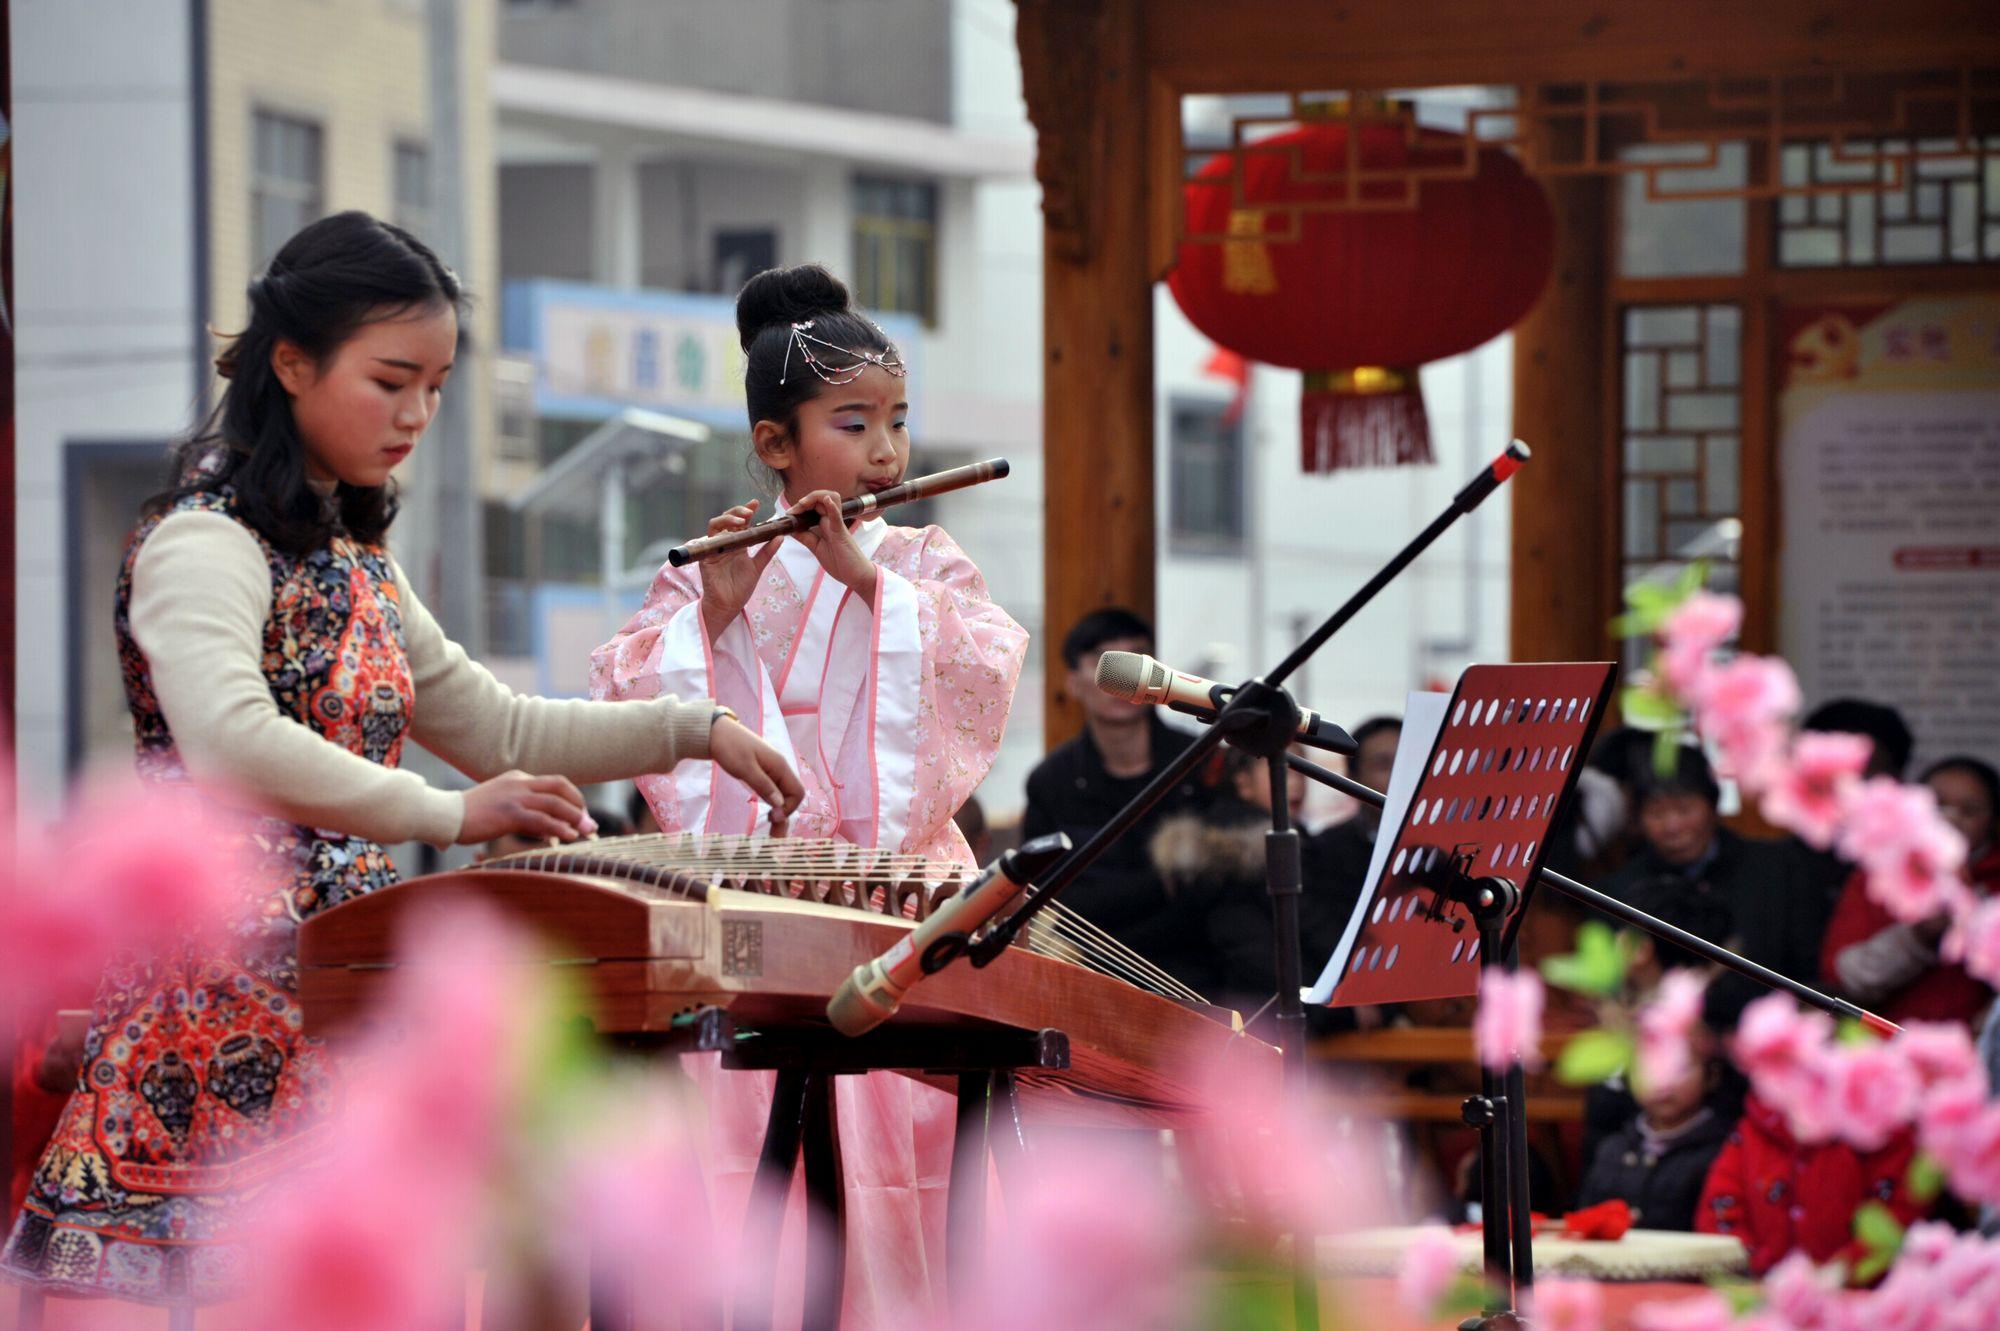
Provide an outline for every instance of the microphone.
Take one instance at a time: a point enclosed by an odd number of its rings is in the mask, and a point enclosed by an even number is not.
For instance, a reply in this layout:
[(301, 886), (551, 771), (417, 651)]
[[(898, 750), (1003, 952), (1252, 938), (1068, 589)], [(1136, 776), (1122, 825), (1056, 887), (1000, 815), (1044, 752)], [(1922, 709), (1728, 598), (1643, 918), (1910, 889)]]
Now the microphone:
[(911, 988), (924, 977), (942, 969), (968, 949), (973, 934), (1021, 896), (1033, 879), (1070, 852), (1071, 842), (1065, 834), (1054, 833), (1004, 853), (969, 884), (937, 906), (928, 918), (879, 956), (855, 968), (828, 1003), (827, 1016), (836, 1030), (850, 1037), (862, 1035), (892, 1017)]
[[(1106, 694), (1136, 703), (1162, 705), (1212, 721), (1228, 701), (1235, 687), (1169, 668), (1151, 656), (1138, 653), (1115, 651), (1102, 653), (1095, 677), (1096, 686)], [(1304, 741), (1342, 753), (1352, 753), (1357, 747), (1345, 730), (1316, 712), (1301, 707), (1297, 734)]]

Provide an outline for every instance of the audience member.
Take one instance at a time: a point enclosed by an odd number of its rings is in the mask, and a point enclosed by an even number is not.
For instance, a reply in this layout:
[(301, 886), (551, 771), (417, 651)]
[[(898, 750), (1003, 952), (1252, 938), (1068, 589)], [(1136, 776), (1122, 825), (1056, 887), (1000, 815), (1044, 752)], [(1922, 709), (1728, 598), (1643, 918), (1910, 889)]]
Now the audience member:
[[(1802, 732), (1853, 734), (1869, 739), (1873, 747), (1863, 777), (1887, 776), (1901, 781), (1908, 765), (1914, 744), (1912, 733), (1900, 713), (1894, 707), (1855, 698), (1840, 698), (1822, 704), (1807, 715), (1799, 725)], [(1826, 913), (1829, 917), (1855, 867), (1834, 850), (1816, 848), (1791, 835), (1781, 842), (1795, 863), (1795, 876), (1824, 898)]]
[(1683, 1076), (1661, 1086), (1639, 1088), (1635, 1112), (1619, 1129), (1599, 1143), (1590, 1161), (1576, 1201), (1579, 1208), (1618, 1198), (1630, 1205), (1634, 1225), (1657, 1230), (1691, 1231), (1707, 1177), (1735, 1121), (1714, 1104), (1723, 1082), (1724, 1068), (1714, 1038), (1704, 1031), (1697, 1034), (1696, 1049)]
[[(1360, 894), (1379, 833), (1382, 812), (1376, 806), (1361, 803), (1352, 817), (1330, 826), (1307, 840), (1303, 858), (1306, 865), (1306, 890), (1301, 905), (1301, 933), (1307, 957), (1324, 961), (1337, 945)], [(1346, 759), (1351, 779), (1378, 791), (1387, 791), (1402, 727), (1400, 716), (1374, 716), (1351, 731), (1358, 749)]]
[(1916, 1149), (1912, 1134), (1906, 1127), (1879, 1150), (1864, 1152), (1837, 1140), (1808, 1145), (1795, 1140), (1782, 1114), (1753, 1094), (1708, 1175), (1695, 1218), (1698, 1232), (1733, 1234), (1747, 1247), (1751, 1274), (1761, 1276), (1792, 1251), (1803, 1251), (1816, 1265), (1843, 1258), (1851, 1263), (1861, 1255), (1853, 1234), (1853, 1218), (1862, 1204), (1881, 1201), (1904, 1226), (1926, 1215), (1929, 1207), (1912, 1196), (1906, 1181)]
[[(1719, 787), (1706, 759), (1695, 747), (1677, 748), (1671, 768), (1664, 773), (1650, 763), (1635, 776), (1635, 802), (1643, 846), (1624, 867), (1605, 881), (1604, 891), (1627, 901), (1641, 884), (1675, 876), (1722, 901), (1731, 912), (1738, 950), (1750, 959), (1801, 981), (1812, 982), (1817, 976), (1820, 944), (1830, 906), (1810, 885), (1800, 880), (1796, 862), (1776, 842), (1748, 839), (1719, 824)], [(1727, 977), (1718, 984), (1739, 982)]]
[[(1825, 936), (1821, 957), (1823, 980), (1856, 1002), (1902, 1025), (1914, 1020), (1958, 1022), (1969, 1026), (1978, 1021), (1993, 997), (1992, 991), (1958, 964), (1941, 961), (1938, 947), (1950, 919), (1945, 912), (1915, 924), (1897, 921), (1867, 892), (1865, 872), (1856, 869), (1849, 876)], [(1996, 806), (2000, 806), (2000, 776), (1989, 763), (1959, 755), (1931, 765), (1922, 778), (1936, 796), (1942, 815), (1966, 838), (1967, 878), (1976, 892), (1987, 893), (2000, 886), (2000, 847), (1996, 847)]]
[[(1067, 689), (1085, 715), (1085, 731), (1048, 754), (1029, 775), (1021, 832), (1024, 840), (1060, 831), (1080, 846), (1192, 742), (1191, 736), (1166, 726), (1152, 708), (1111, 697), (1094, 687), (1096, 667), (1104, 651), (1150, 652), (1154, 641), (1150, 625), (1129, 610), (1111, 608), (1091, 612), (1070, 629), (1061, 646)], [(1206, 793), (1197, 779), (1182, 781), (1066, 890), (1063, 902), (1148, 959), (1177, 975), (1203, 965), (1198, 941), (1188, 938), (1181, 918), (1168, 911), (1165, 891), (1147, 855), (1151, 838), (1160, 821), (1201, 802)]]
[[(1667, 875), (1633, 889), (1629, 904), (1668, 925), (1713, 944), (1726, 945), (1732, 940), (1733, 915), (1724, 902), (1679, 875)], [(1714, 969), (1704, 958), (1677, 943), (1637, 929), (1621, 930), (1627, 955), (1625, 985), (1616, 1002), (1630, 1014), (1652, 998), (1668, 971), (1690, 969), (1712, 976)], [(1641, 1106), (1621, 1073), (1586, 1091), (1581, 1159), (1587, 1167), (1595, 1160), (1605, 1141), (1628, 1128), (1641, 1113)], [(1703, 1100), (1724, 1133), (1741, 1113), (1746, 1084), (1733, 1066), (1723, 1061)]]

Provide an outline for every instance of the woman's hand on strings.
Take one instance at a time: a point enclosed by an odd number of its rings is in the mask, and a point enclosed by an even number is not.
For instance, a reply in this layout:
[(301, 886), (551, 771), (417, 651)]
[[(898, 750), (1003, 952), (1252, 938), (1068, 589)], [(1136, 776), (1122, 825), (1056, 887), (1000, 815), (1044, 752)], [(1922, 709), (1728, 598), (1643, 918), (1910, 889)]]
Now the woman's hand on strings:
[[(702, 572), (702, 614), (709, 639), (712, 643), (741, 612), (756, 588), (764, 570), (779, 548), (781, 540), (770, 540), (753, 553), (746, 548), (712, 556), (704, 562)], [(711, 519), (707, 526), (707, 535), (714, 536), (740, 531), (752, 523), (761, 501), (753, 499), (746, 504), (735, 506)]]
[(709, 757), (723, 770), (748, 785), (757, 796), (771, 806), (771, 835), (783, 836), (790, 817), (802, 799), (804, 792), (801, 782), (778, 750), (742, 724), (726, 715), (719, 715), (712, 725), (709, 740)]
[(457, 844), (480, 844), (509, 834), (535, 840), (571, 842), (597, 831), (581, 793), (569, 779), (559, 776), (537, 776), (521, 771), (511, 771), (481, 783), (464, 794), (464, 813)]
[(814, 508), (822, 517), (817, 526), (794, 534), (812, 553), (829, 576), (850, 589), (859, 597), (872, 602), (876, 589), (878, 569), (859, 546), (852, 531), (841, 516), (842, 499), (836, 490), (824, 489), (810, 492), (795, 503), (790, 511), (795, 513)]

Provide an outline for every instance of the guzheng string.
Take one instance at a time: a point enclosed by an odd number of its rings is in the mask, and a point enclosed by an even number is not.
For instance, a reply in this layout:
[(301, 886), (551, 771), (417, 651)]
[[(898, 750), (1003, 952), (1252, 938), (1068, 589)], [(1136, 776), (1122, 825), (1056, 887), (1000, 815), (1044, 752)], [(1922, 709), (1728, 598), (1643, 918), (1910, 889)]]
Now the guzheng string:
[[(880, 914), (897, 914), (889, 905), (892, 891), (917, 884), (926, 894), (954, 890), (974, 875), (974, 869), (837, 841), (743, 836), (710, 836), (682, 833), (602, 839), (522, 852), (488, 862), (489, 866), (612, 872), (623, 865), (677, 873), (714, 886), (779, 889), (777, 893)], [(1030, 950), (1081, 965), (1184, 1003), (1205, 1004), (1203, 996), (1081, 916), (1057, 904), (1043, 913), (1026, 933), (1024, 943)]]

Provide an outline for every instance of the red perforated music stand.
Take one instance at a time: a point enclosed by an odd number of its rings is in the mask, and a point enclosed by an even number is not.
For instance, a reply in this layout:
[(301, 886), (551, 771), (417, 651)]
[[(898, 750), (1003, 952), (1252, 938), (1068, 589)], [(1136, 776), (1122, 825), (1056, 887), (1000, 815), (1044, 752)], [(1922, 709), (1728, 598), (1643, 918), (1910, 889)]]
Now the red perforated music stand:
[(1398, 1003), (1475, 994), (1479, 986), (1479, 949), (1470, 909), (1426, 883), (1458, 856), (1472, 879), (1503, 877), (1520, 889), (1520, 903), (1504, 924), (1504, 944), (1511, 948), (1546, 850), (1548, 828), (1572, 790), (1611, 688), (1615, 666), (1610, 663), (1472, 665), (1462, 675), (1399, 827), (1374, 890), (1356, 905), (1362, 921), (1347, 951), (1344, 969), (1328, 1001), (1330, 1005)]

